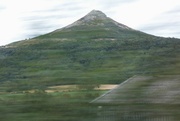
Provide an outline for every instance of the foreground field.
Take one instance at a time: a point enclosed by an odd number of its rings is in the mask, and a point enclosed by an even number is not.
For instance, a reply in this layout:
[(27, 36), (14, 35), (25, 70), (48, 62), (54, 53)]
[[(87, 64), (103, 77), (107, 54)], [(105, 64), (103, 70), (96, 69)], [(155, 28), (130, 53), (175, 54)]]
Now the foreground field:
[(96, 106), (89, 103), (89, 102), (95, 98), (96, 98), (108, 90), (113, 88), (117, 85), (113, 85), (107, 84), (105, 85), (101, 85), (93, 90), (82, 90), (78, 88), (78, 85), (69, 85), (53, 86), (49, 87), (45, 90), (32, 90), (16, 92), (12, 92), (10, 93), (6, 92), (0, 93), (0, 117), (1, 121), (90, 121), (96, 119), (96, 116), (97, 110)]
[[(168, 78), (161, 77), (160, 76), (161, 80), (157, 80), (157, 76), (154, 80), (150, 77), (134, 76), (137, 78), (131, 78), (123, 83), (119, 85), (99, 85), (99, 87), (92, 90), (79, 89), (77, 85), (71, 85), (51, 86), (44, 90), (35, 90), (10, 93), (6, 92), (0, 94), (0, 117), (1, 121), (120, 121), (139, 121), (179, 121), (180, 117), (179, 110), (179, 103), (174, 104), (166, 103), (161, 104), (156, 102), (163, 96), (170, 96), (170, 98), (174, 97), (172, 94), (168, 95), (168, 90), (165, 90), (166, 86), (170, 91), (176, 91), (180, 88), (177, 88), (179, 84), (178, 80), (180, 76), (175, 76)], [(144, 93), (148, 92), (151, 97), (150, 93), (157, 94), (152, 96), (154, 100), (150, 102), (140, 102), (136, 103), (136, 99), (142, 96), (140, 93), (144, 94)], [(103, 94), (105, 98), (107, 94), (108, 98), (112, 103), (101, 102), (106, 99), (101, 96)], [(98, 103), (91, 103), (93, 99), (98, 99), (98, 97), (101, 97)], [(120, 104), (116, 103), (121, 101), (124, 100), (126, 101)], [(115, 92), (118, 92), (118, 94), (110, 94)], [(120, 87), (122, 87), (119, 91), (116, 90)], [(118, 102), (117, 98), (122, 98)], [(107, 91), (111, 89), (114, 90)], [(155, 96), (160, 95), (159, 97)], [(177, 100), (174, 101), (177, 102)], [(155, 103), (152, 102), (155, 101)]]
[(97, 97), (101, 94), (105, 92), (103, 91), (95, 90), (87, 91), (83, 90), (83, 91), (79, 90), (66, 92), (60, 92), (48, 93), (38, 90), (37, 90), (33, 93), (18, 93), (14, 94), (8, 93), (0, 94), (0, 117), (1, 121), (90, 121), (96, 118), (96, 107), (89, 104), (90, 103), (88, 102)]

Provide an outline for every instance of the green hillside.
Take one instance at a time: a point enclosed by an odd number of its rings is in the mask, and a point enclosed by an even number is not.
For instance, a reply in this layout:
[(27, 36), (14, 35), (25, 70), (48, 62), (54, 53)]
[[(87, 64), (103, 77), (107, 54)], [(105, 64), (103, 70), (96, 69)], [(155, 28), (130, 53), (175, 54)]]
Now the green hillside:
[(91, 84), (114, 83), (119, 83), (134, 75), (180, 75), (180, 40), (175, 38), (168, 38), (158, 37), (151, 35), (132, 29), (109, 18), (106, 15), (99, 11), (93, 11), (69, 26), (54, 31), (50, 33), (27, 40), (12, 43), (4, 47), (0, 47), (0, 91), (9, 91), (26, 90), (39, 88), (43, 89), (49, 86), (68, 84)]

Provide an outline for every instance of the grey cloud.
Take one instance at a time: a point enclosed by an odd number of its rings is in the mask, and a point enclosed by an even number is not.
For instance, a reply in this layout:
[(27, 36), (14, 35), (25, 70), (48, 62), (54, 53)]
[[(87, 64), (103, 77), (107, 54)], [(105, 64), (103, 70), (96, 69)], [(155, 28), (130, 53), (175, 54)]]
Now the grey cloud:
[(22, 20), (27, 21), (44, 21), (53, 19), (57, 19), (64, 18), (62, 19), (69, 18), (72, 16), (65, 14), (53, 14), (55, 15), (49, 14), (45, 14), (45, 17), (44, 15), (40, 16), (42, 15), (32, 15), (24, 17), (22, 17)]
[(175, 8), (171, 10), (163, 13), (157, 17), (153, 19), (157, 22), (155, 23), (152, 24), (152, 23), (148, 25), (145, 26), (147, 27), (143, 27), (140, 29), (147, 30), (152, 30), (163, 29), (161, 30), (165, 29), (174, 30), (179, 30), (180, 32), (180, 29), (177, 28), (180, 28), (180, 21), (179, 23), (180, 15), (179, 17), (180, 13), (180, 8)]
[(63, 3), (59, 2), (61, 3), (58, 3), (52, 7), (46, 10), (42, 10), (36, 11), (33, 12), (38, 12), (42, 13), (47, 12), (60, 12), (68, 10), (69, 11), (79, 10), (84, 8), (84, 6), (80, 4), (82, 3), (80, 2), (70, 1), (72, 2), (67, 2)]
[(55, 6), (52, 8), (50, 8), (46, 10), (33, 11), (37, 13), (51, 12), (61, 12), (66, 10), (70, 11), (82, 9), (84, 7), (80, 6), (70, 6), (62, 5), (59, 5)]
[(73, 2), (66, 2), (68, 3), (58, 4), (57, 4), (54, 6), (45, 10), (42, 10), (34, 11), (25, 16), (23, 16), (22, 20), (27, 21), (32, 21), (41, 20), (43, 21), (57, 19), (55, 20), (62, 19), (72, 18), (73, 13), (74, 15), (74, 17), (78, 17), (78, 14), (79, 16), (81, 11), (82, 13), (83, 7), (84, 6), (78, 5), (81, 3)]
[(177, 7), (169, 11), (164, 13), (165, 14), (175, 14), (180, 13), (180, 6)]
[(72, 15), (60, 14), (61, 15), (55, 14), (53, 15), (49, 14), (45, 15), (47, 14), (44, 15), (40, 16), (42, 15), (37, 16), (39, 15), (34, 15), (23, 17), (22, 19), (26, 24), (25, 28), (32, 31), (37, 31), (35, 30), (47, 32), (50, 30), (61, 28), (61, 27), (65, 25), (61, 24), (57, 22), (61, 19), (65, 20), (66, 19), (72, 18)]
[(28, 34), (32, 33), (35, 34), (43, 34), (53, 31), (53, 30), (61, 28), (63, 26), (60, 24), (55, 23), (57, 22), (52, 22), (56, 20), (50, 21), (51, 20), (47, 21), (49, 20), (45, 21), (38, 20), (40, 21), (33, 21), (27, 22), (26, 26), (25, 27), (26, 31), (27, 29)]
[(52, 25), (51, 24), (47, 24), (46, 22), (41, 21), (37, 21), (35, 22), (29, 23), (28, 27), (27, 28), (31, 30), (40, 30), (47, 29), (51, 28)]
[(99, 1), (104, 3), (103, 4), (116, 5), (116, 4), (127, 3), (138, 1), (139, 0), (119, 0), (107, 1), (101, 0)]
[(40, 20), (36, 20), (32, 19), (34, 20), (25, 21), (26, 24), (24, 26), (24, 31), (25, 29), (24, 34), (24, 38), (29, 38), (36, 37), (36, 36), (44, 34), (49, 32), (53, 30), (54, 25), (49, 23), (48, 21)]
[(173, 29), (171, 30), (175, 29), (180, 28), (180, 23), (178, 22), (168, 22), (164, 23), (160, 23), (151, 25), (153, 24), (151, 24), (145, 27), (139, 28), (142, 30), (149, 30), (147, 31), (151, 30), (164, 29)]
[(83, 6), (82, 6), (80, 2), (72, 2), (70, 3), (60, 4), (54, 7), (59, 8), (57, 7), (61, 6), (61, 10), (64, 9), (62, 10), (67, 10), (71, 11), (72, 10), (77, 10), (82, 9), (85, 7)]
[(166, 23), (161, 23), (153, 24), (153, 25), (151, 24), (147, 26), (139, 28), (138, 30), (152, 34), (156, 35), (157, 36), (172, 37), (179, 37), (180, 39), (180, 28), (179, 30), (180, 26), (180, 23), (178, 22), (164, 22)]
[(4, 10), (5, 9), (7, 8), (4, 6), (0, 6), (0, 12)]
[[(25, 28), (27, 30), (26, 35), (27, 37), (25, 38), (30, 38), (50, 32), (56, 29), (58, 29), (64, 26), (57, 22), (62, 20), (59, 19), (63, 19), (63, 20), (72, 18), (72, 13), (74, 14), (75, 18), (77, 17), (82, 9), (80, 6), (75, 7), (72, 3), (65, 3), (67, 4), (59, 5), (57, 3), (57, 5), (51, 8), (49, 8), (45, 10), (33, 11), (22, 17), (21, 19), (26, 23)], [(73, 12), (68, 12), (71, 11)]]
[(116, 6), (120, 6), (118, 5), (123, 4), (139, 1), (137, 0), (118, 0), (108, 1), (100, 0), (99, 3), (100, 5), (103, 1), (102, 7), (103, 5), (103, 8), (107, 8), (106, 9), (113, 6), (113, 7)]

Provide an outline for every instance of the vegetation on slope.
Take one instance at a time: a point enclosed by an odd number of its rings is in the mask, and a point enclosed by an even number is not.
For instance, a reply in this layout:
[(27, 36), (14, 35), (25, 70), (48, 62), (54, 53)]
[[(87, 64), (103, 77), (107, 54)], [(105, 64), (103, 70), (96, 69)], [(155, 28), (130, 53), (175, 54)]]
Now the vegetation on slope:
[(133, 40), (135, 41), (127, 40), (117, 40), (113, 41), (109, 40), (103, 40), (99, 41), (91, 40), (81, 40), (59, 41), (44, 40), (37, 44), (10, 47), (8, 48), (2, 48), (1, 52), (2, 59), (0, 60), (1, 66), (0, 73), (1, 83), (12, 88), (17, 89), (23, 89), (36, 88), (48, 86), (53, 85), (70, 84), (87, 83), (119, 83), (130, 77), (134, 75), (139, 75), (146, 74), (150, 75), (159, 74), (179, 74), (179, 51), (178, 47), (180, 44), (178, 39), (168, 39), (158, 38), (155, 40)]

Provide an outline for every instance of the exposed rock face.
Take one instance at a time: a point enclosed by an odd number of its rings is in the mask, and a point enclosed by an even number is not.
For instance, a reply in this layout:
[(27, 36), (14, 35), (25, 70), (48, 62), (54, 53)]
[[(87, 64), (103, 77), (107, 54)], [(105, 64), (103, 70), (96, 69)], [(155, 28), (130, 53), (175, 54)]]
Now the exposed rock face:
[[(110, 19), (108, 18), (107, 17), (103, 12), (95, 10), (93, 10), (85, 16), (83, 17), (77, 21), (65, 27), (65, 28), (69, 28), (74, 26), (85, 25), (93, 25), (92, 22), (95, 21), (96, 21), (96, 25), (104, 25), (104, 24), (102, 21), (101, 23), (97, 21), (100, 20), (101, 20), (101, 21), (106, 19)], [(95, 26), (95, 23), (94, 24)]]
[[(115, 21), (108, 17), (102, 12), (98, 10), (93, 10), (85, 16), (73, 23), (61, 29), (67, 29), (73, 27), (85, 25), (88, 26), (104, 26), (108, 24), (113, 24), (113, 25), (121, 28), (122, 29), (134, 30), (129, 27)], [(60, 29), (56, 31), (62, 30)]]
[(93, 10), (84, 17), (83, 18), (84, 21), (89, 21), (97, 19), (107, 19), (107, 16), (102, 12), (97, 10)]

